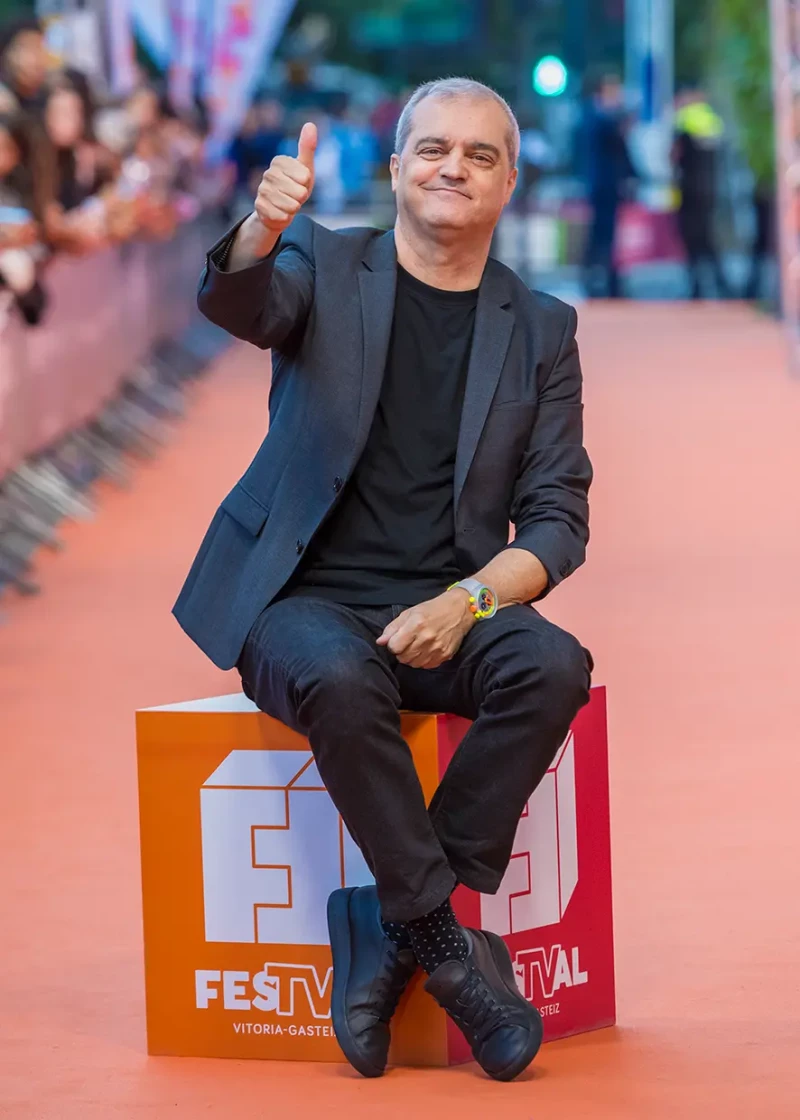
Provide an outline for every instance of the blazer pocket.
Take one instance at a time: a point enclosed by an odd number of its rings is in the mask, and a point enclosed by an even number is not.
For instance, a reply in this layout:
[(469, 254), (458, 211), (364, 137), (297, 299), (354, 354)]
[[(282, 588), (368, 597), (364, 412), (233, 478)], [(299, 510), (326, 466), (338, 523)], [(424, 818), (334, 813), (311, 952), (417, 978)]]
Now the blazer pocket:
[(496, 411), (509, 410), (515, 409), (520, 411), (527, 410), (537, 407), (538, 401), (524, 400), (515, 400), (513, 401), (506, 401), (500, 402), (491, 406), (491, 411)]
[(269, 515), (269, 510), (239, 484), (237, 484), (221, 504), (221, 509), (252, 535), (257, 536), (261, 531)]

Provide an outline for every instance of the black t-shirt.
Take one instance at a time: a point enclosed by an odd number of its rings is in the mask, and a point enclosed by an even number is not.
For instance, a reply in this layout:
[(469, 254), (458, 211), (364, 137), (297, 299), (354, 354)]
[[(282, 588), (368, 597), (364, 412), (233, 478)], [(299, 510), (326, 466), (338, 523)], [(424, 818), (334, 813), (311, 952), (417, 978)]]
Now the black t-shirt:
[(387, 362), (376, 412), (364, 451), (329, 516), (309, 546), (285, 594), (317, 594), (350, 605), (414, 605), (440, 593), (461, 576), (455, 557), (453, 495), (454, 465), (477, 302), (478, 291), (443, 291), (422, 283), (398, 266), (397, 294)]

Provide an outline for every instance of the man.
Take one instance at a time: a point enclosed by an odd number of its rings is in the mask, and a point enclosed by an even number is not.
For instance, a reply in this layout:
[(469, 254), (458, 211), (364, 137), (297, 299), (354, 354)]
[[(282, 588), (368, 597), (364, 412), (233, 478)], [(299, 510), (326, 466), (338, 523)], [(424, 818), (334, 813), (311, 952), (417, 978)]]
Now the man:
[[(588, 193), (592, 214), (587, 240), (584, 265), (586, 277), (586, 287), (590, 295), (604, 294), (609, 298), (618, 298), (621, 294), (619, 276), (614, 254), (617, 223), (620, 205), (632, 180), (637, 176), (630, 157), (622, 122), (623, 90), (619, 77), (607, 74), (599, 83), (588, 107), (583, 130), (583, 139)], [(602, 275), (601, 284), (597, 283), (597, 273)]]
[[(269, 433), (251, 465), (217, 512), (176, 607), (177, 619), (219, 667), (238, 666), (245, 691), (260, 708), (307, 736), (323, 780), (373, 873), (378, 887), (334, 891), (328, 913), (334, 968), (332, 1023), (346, 1056), (363, 1075), (378, 1076), (386, 1069), (391, 1014), (418, 965), (428, 974), (426, 988), (464, 1031), (481, 1066), (496, 1079), (510, 1080), (530, 1064), (541, 1041), (541, 1020), (517, 990), (509, 954), (499, 937), (459, 926), (449, 902), (456, 883), (494, 894), (508, 865), (519, 816), (588, 695), (592, 659), (576, 640), (529, 607), (582, 562), (588, 534), (586, 497), (592, 471), (582, 444), (581, 380), (574, 310), (547, 296), (530, 292), (508, 269), (487, 257), (493, 230), (515, 186), (518, 131), (511, 109), (491, 89), (464, 79), (449, 79), (417, 89), (399, 121), (391, 174), (399, 210), (395, 230), (328, 231), (297, 215), (313, 187), (316, 129), (304, 126), (297, 158), (278, 157), (263, 176), (254, 213), (210, 250), (198, 304), (211, 320), (273, 354)], [(428, 808), (400, 729), (399, 709), (450, 711), (475, 720)], [(508, 519), (516, 524), (516, 539), (508, 546)]]
[(691, 299), (700, 299), (703, 292), (702, 271), (707, 264), (713, 274), (717, 296), (728, 299), (731, 293), (717, 249), (714, 222), (717, 194), (717, 172), (724, 136), (723, 122), (708, 103), (702, 91), (689, 88), (677, 97), (672, 158), (681, 197), (679, 216), (679, 226), (687, 257)]

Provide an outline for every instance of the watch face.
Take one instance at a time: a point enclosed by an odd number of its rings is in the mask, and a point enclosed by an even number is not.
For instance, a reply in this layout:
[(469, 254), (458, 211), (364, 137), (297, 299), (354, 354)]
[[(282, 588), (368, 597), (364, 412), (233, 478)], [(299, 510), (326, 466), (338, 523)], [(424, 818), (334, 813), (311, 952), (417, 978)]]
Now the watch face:
[(483, 614), (490, 614), (494, 613), (495, 607), (495, 597), (492, 591), (486, 587), (482, 587), (479, 593), (477, 602), (479, 611)]

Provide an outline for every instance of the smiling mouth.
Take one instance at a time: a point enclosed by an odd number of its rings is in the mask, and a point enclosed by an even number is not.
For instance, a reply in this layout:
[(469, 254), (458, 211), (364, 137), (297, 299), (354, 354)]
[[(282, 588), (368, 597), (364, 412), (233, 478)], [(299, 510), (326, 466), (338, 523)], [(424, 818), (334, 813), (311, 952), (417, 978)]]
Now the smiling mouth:
[(444, 193), (457, 194), (463, 197), (467, 198), (471, 197), (464, 192), (454, 188), (425, 188), (434, 193)]

